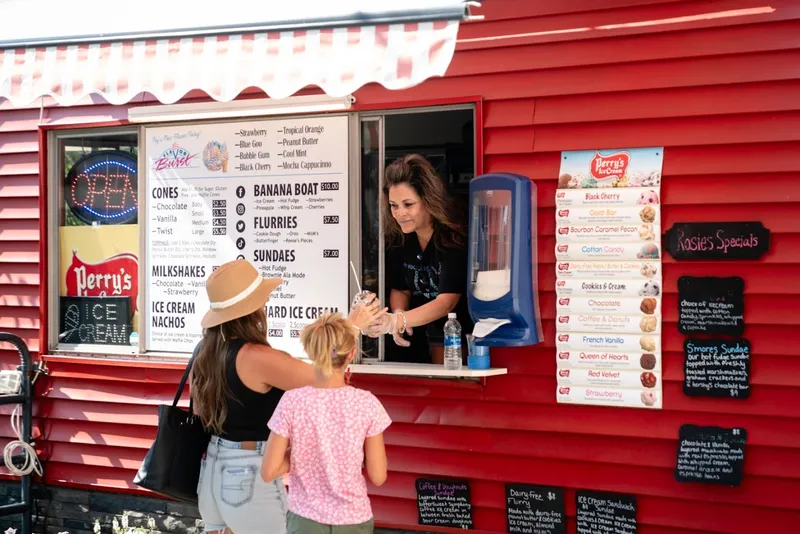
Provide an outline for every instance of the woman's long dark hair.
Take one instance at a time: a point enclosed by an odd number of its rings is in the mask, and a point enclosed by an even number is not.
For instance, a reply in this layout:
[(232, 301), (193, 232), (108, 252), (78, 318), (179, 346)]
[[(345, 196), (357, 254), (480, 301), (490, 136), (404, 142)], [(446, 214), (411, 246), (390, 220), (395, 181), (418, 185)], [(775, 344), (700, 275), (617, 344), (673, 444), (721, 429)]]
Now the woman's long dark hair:
[(438, 249), (464, 247), (466, 242), (466, 233), (464, 228), (453, 215), (454, 205), (442, 180), (427, 159), (418, 154), (408, 154), (394, 161), (385, 169), (383, 189), (384, 201), (382, 207), (384, 214), (384, 229), (388, 246), (403, 244), (404, 237), (399, 225), (392, 215), (389, 200), (389, 191), (392, 186), (406, 183), (411, 187), (421, 199), (431, 216), (434, 229), (434, 243)]
[(226, 362), (230, 341), (237, 338), (247, 343), (269, 346), (267, 339), (267, 323), (265, 310), (261, 308), (254, 313), (205, 330), (199, 351), (192, 368), (191, 391), (194, 412), (200, 419), (207, 431), (220, 435), (228, 412), (228, 399), (235, 400), (230, 391), (226, 378)]

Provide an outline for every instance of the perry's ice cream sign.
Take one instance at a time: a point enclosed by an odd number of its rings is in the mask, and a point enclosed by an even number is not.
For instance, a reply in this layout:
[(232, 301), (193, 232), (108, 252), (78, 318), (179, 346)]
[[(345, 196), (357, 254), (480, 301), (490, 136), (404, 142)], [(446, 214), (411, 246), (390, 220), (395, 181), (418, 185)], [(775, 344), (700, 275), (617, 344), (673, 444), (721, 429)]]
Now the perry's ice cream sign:
[(127, 296), (131, 298), (132, 311), (136, 311), (138, 291), (138, 259), (136, 255), (128, 253), (117, 254), (97, 263), (87, 263), (79, 258), (77, 250), (73, 250), (72, 260), (66, 271), (65, 277), (66, 287), (66, 296), (96, 297), (101, 296)]

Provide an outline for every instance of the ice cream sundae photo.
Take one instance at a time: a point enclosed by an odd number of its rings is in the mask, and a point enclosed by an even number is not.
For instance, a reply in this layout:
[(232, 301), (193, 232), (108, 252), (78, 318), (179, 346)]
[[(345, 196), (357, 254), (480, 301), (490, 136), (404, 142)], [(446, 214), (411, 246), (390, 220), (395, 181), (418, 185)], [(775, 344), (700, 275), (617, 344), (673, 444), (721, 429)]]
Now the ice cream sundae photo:
[(221, 143), (217, 141), (210, 141), (203, 150), (203, 162), (207, 169), (211, 171), (221, 171), (224, 173), (228, 173), (228, 162), (229, 156), (226, 143)]

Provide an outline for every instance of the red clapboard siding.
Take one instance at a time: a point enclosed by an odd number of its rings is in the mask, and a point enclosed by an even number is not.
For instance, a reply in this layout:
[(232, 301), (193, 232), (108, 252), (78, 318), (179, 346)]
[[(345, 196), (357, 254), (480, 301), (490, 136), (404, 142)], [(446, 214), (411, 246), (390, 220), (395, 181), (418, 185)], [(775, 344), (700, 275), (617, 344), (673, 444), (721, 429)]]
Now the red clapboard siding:
[[(444, 98), (481, 96), (484, 100), (484, 171), (509, 171), (529, 176), (537, 186), (538, 283), (545, 339), (538, 347), (493, 350), (493, 365), (508, 367), (510, 375), (488, 379), (485, 386), (434, 380), (355, 376), (355, 383), (378, 394), (395, 422), (386, 435), (391, 472), (386, 486), (371, 489), (376, 517), (383, 526), (413, 527), (417, 520), (413, 480), (419, 476), (458, 476), (471, 480), (477, 533), (505, 532), (503, 482), (522, 482), (565, 487), (570, 534), (575, 533), (575, 491), (582, 489), (616, 491), (637, 495), (639, 534), (678, 534), (767, 532), (793, 532), (800, 523), (800, 410), (800, 364), (795, 339), (800, 317), (794, 302), (800, 293), (800, 156), (800, 3), (790, 0), (756, 3), (746, 0), (566, 0), (562, 1), (494, 0), (477, 9), (487, 20), (461, 25), (456, 54), (446, 76), (398, 93), (369, 85), (356, 93), (358, 105), (382, 105)], [(660, 411), (561, 405), (555, 404), (554, 198), (561, 150), (608, 148), (627, 146), (664, 146), (662, 231), (679, 221), (760, 220), (773, 232), (771, 250), (758, 262), (678, 262), (664, 257), (664, 409)], [(47, 483), (136, 492), (132, 477), (155, 432), (158, 404), (171, 401), (181, 371), (175, 368), (50, 361), (50, 374), (37, 382), (36, 433), (47, 463)], [(15, 109), (0, 101), (0, 328), (21, 335), (36, 352), (41, 310), (38, 294), (38, 107)], [(743, 400), (686, 398), (682, 393), (684, 338), (676, 330), (677, 279), (684, 276), (741, 276), (745, 281), (745, 336), (752, 343), (751, 398)], [(684, 423), (748, 429), (744, 484), (737, 488), (679, 484), (673, 478), (678, 428)], [(45, 98), (44, 121), (62, 125), (124, 120), (127, 108), (85, 103), (71, 108), (53, 107)], [(0, 369), (16, 366), (17, 354), (0, 346)], [(10, 437), (6, 408), (0, 410), (0, 437)], [(188, 98), (206, 99), (195, 90)]]

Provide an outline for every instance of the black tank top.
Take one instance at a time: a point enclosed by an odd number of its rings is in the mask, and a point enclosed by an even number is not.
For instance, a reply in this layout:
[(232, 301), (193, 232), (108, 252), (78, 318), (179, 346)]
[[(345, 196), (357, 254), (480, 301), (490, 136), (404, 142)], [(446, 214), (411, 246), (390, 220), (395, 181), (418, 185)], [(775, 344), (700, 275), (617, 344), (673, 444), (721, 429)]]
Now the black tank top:
[(229, 389), (233, 397), (228, 399), (227, 405), (228, 411), (223, 426), (222, 438), (232, 441), (264, 441), (269, 437), (270, 431), (267, 424), (285, 391), (273, 387), (266, 393), (260, 393), (249, 388), (241, 382), (236, 369), (236, 359), (240, 350), (245, 343), (241, 340), (231, 340), (226, 358), (226, 378)]

